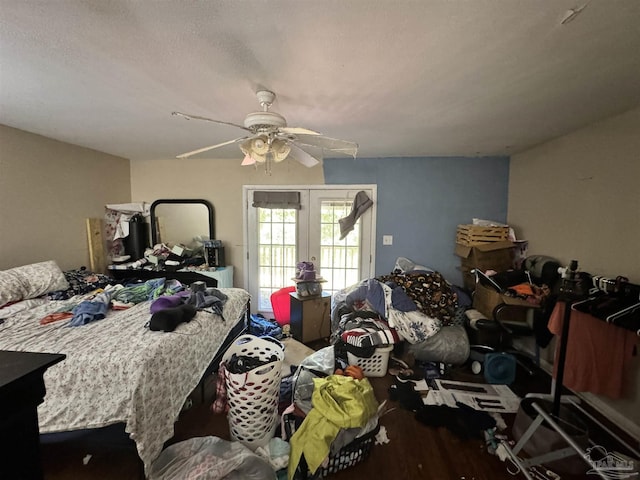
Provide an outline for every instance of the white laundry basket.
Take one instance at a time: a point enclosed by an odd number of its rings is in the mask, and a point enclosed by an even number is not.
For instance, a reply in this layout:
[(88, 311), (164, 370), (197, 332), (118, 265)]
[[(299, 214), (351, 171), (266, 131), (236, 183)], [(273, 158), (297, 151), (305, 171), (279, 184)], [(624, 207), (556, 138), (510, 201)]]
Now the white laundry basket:
[(282, 363), (284, 359), (284, 346), (277, 340), (270, 337), (258, 337), (251, 335), (242, 335), (229, 347), (222, 358), (222, 362), (228, 362), (234, 355), (252, 357), (268, 363), (243, 373), (234, 374), (227, 371), (225, 381), (229, 406), (228, 417), (231, 438), (238, 441), (253, 450), (268, 443), (275, 433), (277, 422)]
[(383, 377), (387, 374), (388, 364), (390, 354), (393, 349), (393, 345), (385, 346), (376, 348), (375, 351), (371, 357), (359, 357), (347, 351), (347, 357), (349, 365), (356, 365), (362, 368), (366, 377)]

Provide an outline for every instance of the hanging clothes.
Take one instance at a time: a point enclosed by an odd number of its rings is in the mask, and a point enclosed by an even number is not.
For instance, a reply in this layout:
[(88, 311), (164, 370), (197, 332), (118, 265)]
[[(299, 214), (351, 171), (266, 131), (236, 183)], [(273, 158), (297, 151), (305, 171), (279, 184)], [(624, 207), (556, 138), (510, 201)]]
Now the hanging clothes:
[[(638, 338), (635, 332), (611, 325), (589, 314), (574, 309), (571, 313), (564, 370), (563, 385), (576, 392), (588, 392), (604, 395), (614, 399), (622, 397), (625, 392), (623, 390), (625, 374), (633, 358)], [(558, 302), (551, 315), (548, 325), (549, 330), (560, 338), (562, 331), (565, 307), (564, 302)], [(554, 368), (554, 379), (557, 373), (559, 349), (556, 349)]]
[(354, 225), (362, 214), (373, 205), (373, 201), (368, 196), (365, 191), (359, 191), (355, 197), (350, 214), (343, 218), (339, 219), (340, 233), (340, 240), (343, 240), (347, 235), (350, 232), (354, 229)]

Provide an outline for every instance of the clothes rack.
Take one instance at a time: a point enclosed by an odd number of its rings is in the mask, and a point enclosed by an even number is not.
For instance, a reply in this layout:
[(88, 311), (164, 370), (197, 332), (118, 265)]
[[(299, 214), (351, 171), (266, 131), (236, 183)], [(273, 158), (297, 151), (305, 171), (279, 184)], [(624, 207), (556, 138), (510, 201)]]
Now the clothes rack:
[[(547, 412), (542, 406), (534, 401), (532, 405), (538, 415), (513, 448), (506, 447), (510, 457), (519, 459), (517, 464), (527, 479), (531, 478), (527, 471), (528, 467), (577, 454), (591, 467), (590, 473), (594, 473), (605, 480), (609, 478), (581, 447), (565, 432), (556, 420), (560, 418), (560, 403), (567, 403), (577, 406), (575, 397), (562, 396), (563, 379), (572, 309), (580, 306), (585, 307), (597, 294), (618, 295), (628, 300), (629, 304), (601, 319), (619, 327), (630, 329), (640, 335), (640, 286), (629, 283), (625, 277), (618, 277), (614, 280), (602, 277), (591, 277), (592, 287), (588, 292), (584, 291), (577, 275), (577, 261), (572, 261), (570, 273), (563, 283), (563, 288), (558, 300), (565, 303), (561, 336), (558, 354), (558, 362), (555, 385), (552, 392), (552, 403), (551, 412)], [(521, 459), (516, 456), (543, 423), (552, 428), (568, 443), (569, 447), (557, 450), (529, 459)], [(586, 415), (606, 431), (610, 431), (591, 415)], [(623, 324), (615, 321), (621, 318), (631, 319)], [(638, 453), (634, 448), (621, 441), (631, 451)], [(527, 396), (543, 399), (546, 396), (534, 395)], [(620, 441), (619, 437), (613, 437)]]
[(592, 276), (593, 287), (588, 291), (588, 297), (572, 304), (571, 308), (591, 315), (596, 318), (624, 329), (633, 331), (640, 337), (640, 285), (629, 283), (625, 277), (619, 277), (612, 279), (599, 276)]

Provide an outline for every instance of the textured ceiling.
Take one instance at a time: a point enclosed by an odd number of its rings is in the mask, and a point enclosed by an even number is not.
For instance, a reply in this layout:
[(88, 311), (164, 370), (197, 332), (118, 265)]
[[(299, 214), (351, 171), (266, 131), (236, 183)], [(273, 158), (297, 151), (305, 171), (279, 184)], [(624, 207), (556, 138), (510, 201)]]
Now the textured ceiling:
[[(238, 128), (170, 116), (176, 110), (241, 124), (246, 114), (260, 109), (254, 91), (266, 87), (278, 94), (272, 109), (286, 117), (290, 126), (304, 127), (359, 143), (361, 157), (484, 155), (513, 153), (640, 104), (640, 1), (636, 0), (321, 0), (123, 1), (105, 0), (0, 0), (0, 123), (130, 159), (169, 158), (186, 151), (236, 138), (244, 133)], [(208, 158), (242, 156), (236, 146), (230, 146), (202, 154)], [(568, 8), (587, 6), (570, 23), (560, 24)]]

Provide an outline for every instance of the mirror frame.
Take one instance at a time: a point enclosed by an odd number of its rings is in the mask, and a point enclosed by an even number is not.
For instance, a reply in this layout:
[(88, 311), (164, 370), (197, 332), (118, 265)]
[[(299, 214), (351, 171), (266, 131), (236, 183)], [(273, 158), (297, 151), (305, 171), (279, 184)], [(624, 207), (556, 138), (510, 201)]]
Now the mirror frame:
[(151, 204), (150, 211), (151, 233), (152, 247), (157, 244), (157, 230), (155, 209), (158, 205), (165, 204), (200, 204), (205, 206), (208, 210), (209, 228), (209, 234), (210, 240), (215, 240), (215, 224), (214, 207), (210, 201), (203, 199), (158, 199)]

